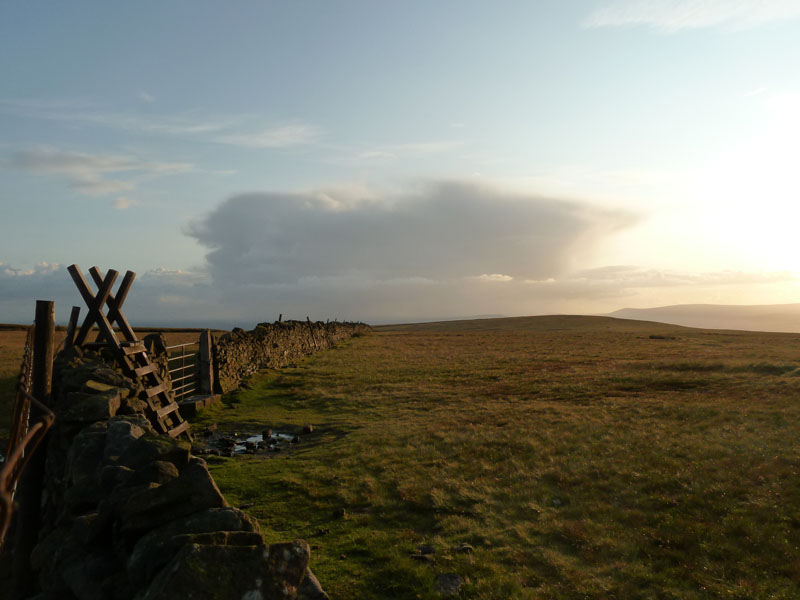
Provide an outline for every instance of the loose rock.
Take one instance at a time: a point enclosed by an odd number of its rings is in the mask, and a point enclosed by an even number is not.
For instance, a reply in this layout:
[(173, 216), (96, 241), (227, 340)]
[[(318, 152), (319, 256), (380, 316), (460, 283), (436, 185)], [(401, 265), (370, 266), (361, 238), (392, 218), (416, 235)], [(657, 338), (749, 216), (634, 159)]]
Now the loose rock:
[(458, 595), (463, 584), (463, 579), (458, 574), (450, 573), (441, 573), (436, 576), (436, 588), (439, 593), (445, 596), (453, 596)]

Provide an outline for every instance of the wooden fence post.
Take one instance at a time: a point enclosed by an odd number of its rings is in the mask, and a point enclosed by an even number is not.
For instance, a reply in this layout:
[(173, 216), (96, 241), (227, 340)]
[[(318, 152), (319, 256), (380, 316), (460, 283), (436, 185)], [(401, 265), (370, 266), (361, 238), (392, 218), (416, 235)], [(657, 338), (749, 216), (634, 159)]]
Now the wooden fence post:
[[(18, 506), (14, 553), (12, 598), (20, 600), (31, 596), (34, 588), (34, 578), (30, 563), (30, 556), (38, 540), (41, 516), (41, 500), (46, 458), (46, 437), (32, 455), (21, 477), (17, 496)], [(52, 373), (55, 331), (54, 301), (37, 301), (34, 336), (32, 396), (49, 407), (52, 382)], [(33, 413), (36, 409), (31, 406), (31, 417), (41, 416)]]
[(77, 327), (77, 322), (79, 317), (80, 311), (80, 306), (73, 306), (71, 312), (70, 318), (68, 324), (64, 345), (65, 348), (70, 348), (73, 344), (76, 331)]
[(316, 338), (314, 334), (313, 327), (309, 317), (307, 315), (307, 322), (311, 337), (312, 340), (316, 351), (319, 349)]
[(200, 334), (199, 345), (199, 354), (198, 358), (199, 372), (198, 382), (199, 386), (199, 393), (203, 395), (209, 395), (213, 393), (214, 387), (214, 374), (212, 352), (212, 339), (210, 330), (205, 330)]

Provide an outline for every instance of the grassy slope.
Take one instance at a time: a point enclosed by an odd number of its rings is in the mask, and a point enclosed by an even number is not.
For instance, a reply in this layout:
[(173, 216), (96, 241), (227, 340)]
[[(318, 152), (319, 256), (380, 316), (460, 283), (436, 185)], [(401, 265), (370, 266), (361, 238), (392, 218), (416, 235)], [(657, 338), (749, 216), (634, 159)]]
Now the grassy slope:
[[(317, 429), (291, 453), (212, 460), (210, 465), (223, 492), (234, 505), (251, 504), (269, 542), (304, 537), (314, 546), (311, 566), (334, 598), (434, 598), (435, 573), (455, 572), (470, 580), (461, 595), (468, 598), (800, 598), (800, 494), (799, 463), (800, 335), (705, 331), (650, 323), (579, 317), (542, 317), (379, 328), (379, 332), (310, 358), (297, 368), (262, 374), (237, 395), (238, 408), (218, 407), (205, 414), (198, 425), (218, 421), (222, 430), (258, 432), (266, 426), (286, 430), (311, 422)], [(436, 545), (436, 564), (421, 564), (408, 557), (421, 542)], [(475, 554), (460, 554), (450, 549), (463, 542), (473, 545)], [(338, 507), (348, 510), (345, 520), (331, 516)]]

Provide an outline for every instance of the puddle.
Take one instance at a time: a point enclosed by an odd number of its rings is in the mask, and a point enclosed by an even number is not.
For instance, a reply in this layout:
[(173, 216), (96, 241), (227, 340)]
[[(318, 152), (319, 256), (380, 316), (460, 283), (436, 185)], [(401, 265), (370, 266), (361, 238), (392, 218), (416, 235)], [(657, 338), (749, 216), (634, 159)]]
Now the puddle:
[(265, 439), (263, 434), (214, 434), (206, 439), (207, 453), (225, 456), (230, 456), (253, 453), (280, 452), (300, 440), (296, 434), (274, 432)]
[(233, 448), (234, 453), (240, 454), (245, 452), (249, 449), (262, 449), (278, 447), (283, 447), (289, 444), (296, 436), (291, 434), (277, 433), (273, 433), (265, 443), (264, 439), (262, 434), (254, 435), (246, 438), (243, 443), (236, 443)]

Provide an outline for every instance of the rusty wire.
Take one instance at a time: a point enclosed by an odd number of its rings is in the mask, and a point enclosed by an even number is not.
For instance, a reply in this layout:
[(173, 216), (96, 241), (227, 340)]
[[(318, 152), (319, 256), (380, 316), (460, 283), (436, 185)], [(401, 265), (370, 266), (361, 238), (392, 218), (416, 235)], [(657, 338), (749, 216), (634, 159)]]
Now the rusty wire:
[[(0, 549), (2, 549), (3, 542), (11, 521), (15, 490), (22, 472), (54, 420), (54, 413), (30, 394), (32, 382), (33, 326), (29, 329), (18, 381), (11, 433), (2, 470), (0, 470)], [(30, 419), (31, 407), (35, 408), (39, 416)]]
[(17, 394), (12, 417), (12, 425), (5, 456), (9, 457), (26, 432), (30, 408), (30, 404), (22, 392), (31, 393), (32, 379), (33, 343), (34, 327), (30, 326), (28, 330), (17, 383)]

